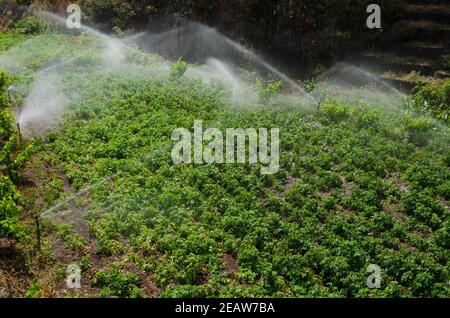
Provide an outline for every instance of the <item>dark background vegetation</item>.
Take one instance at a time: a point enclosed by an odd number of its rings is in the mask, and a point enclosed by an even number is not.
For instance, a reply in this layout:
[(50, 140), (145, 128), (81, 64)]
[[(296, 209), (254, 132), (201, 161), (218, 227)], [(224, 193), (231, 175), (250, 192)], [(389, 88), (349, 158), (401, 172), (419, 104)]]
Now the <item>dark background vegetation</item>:
[[(365, 8), (374, 1), (366, 0), (280, 0), (276, 1), (256, 0), (219, 0), (215, 1), (205, 0), (152, 0), (148, 1), (138, 0), (127, 1), (111, 0), (81, 0), (77, 2), (83, 10), (84, 18), (104, 31), (110, 31), (117, 27), (124, 31), (145, 29), (151, 26), (152, 21), (160, 21), (161, 17), (174, 15), (202, 22), (217, 29), (233, 39), (245, 43), (273, 60), (283, 60), (285, 64), (308, 65), (312, 69), (320, 65), (328, 66), (336, 60), (354, 51), (380, 45), (390, 39), (390, 30), (402, 16), (405, 2), (401, 0), (386, 0), (376, 1), (383, 9), (383, 30), (369, 30), (366, 26), (367, 13)], [(68, 4), (68, 0), (44, 1), (4, 0), (2, 4), (3, 21), (0, 25), (5, 26), (23, 12), (16, 9), (18, 5), (64, 12)]]

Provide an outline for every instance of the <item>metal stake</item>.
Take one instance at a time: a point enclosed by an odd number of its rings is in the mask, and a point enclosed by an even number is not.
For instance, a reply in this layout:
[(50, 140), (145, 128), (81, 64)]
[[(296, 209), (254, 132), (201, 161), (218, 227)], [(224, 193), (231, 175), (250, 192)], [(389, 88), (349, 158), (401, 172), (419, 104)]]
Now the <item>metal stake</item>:
[(41, 249), (41, 238), (40, 227), (39, 216), (37, 216), (35, 217), (36, 227), (36, 231), (37, 247), (38, 251), (42, 250)]

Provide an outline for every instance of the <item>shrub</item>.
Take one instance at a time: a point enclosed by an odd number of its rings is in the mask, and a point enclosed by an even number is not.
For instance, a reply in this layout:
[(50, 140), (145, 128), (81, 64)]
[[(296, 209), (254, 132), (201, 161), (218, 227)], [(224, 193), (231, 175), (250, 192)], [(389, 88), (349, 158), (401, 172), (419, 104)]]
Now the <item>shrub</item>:
[(50, 181), (45, 185), (44, 201), (49, 204), (51, 204), (55, 202), (59, 197), (64, 188), (64, 186), (63, 182), (59, 179), (54, 179)]
[(48, 33), (52, 31), (54, 27), (43, 18), (39, 16), (28, 16), (18, 21), (15, 25), (15, 30), (17, 33), (24, 34), (32, 35), (37, 34)]
[(428, 84), (420, 83), (413, 91), (413, 100), (412, 105), (418, 110), (430, 114), (438, 119), (446, 122), (447, 123), (449, 122), (450, 106), (450, 79), (446, 79), (443, 83), (432, 84)]
[(371, 109), (370, 107), (366, 106), (361, 106), (352, 110), (352, 116), (355, 121), (357, 126), (363, 128), (376, 127), (376, 126), (379, 122), (380, 121), (381, 113), (380, 109)]
[(448, 55), (443, 55), (433, 64), (434, 69), (442, 69), (448, 71), (450, 70), (450, 54)]
[(406, 115), (403, 120), (403, 129), (407, 134), (409, 141), (418, 145), (423, 146), (427, 144), (429, 135), (433, 127), (433, 125), (429, 118), (423, 117), (416, 118), (412, 118)]
[(260, 102), (264, 105), (270, 104), (270, 103), (275, 95), (276, 96), (281, 90), (283, 83), (280, 79), (280, 81), (271, 81), (265, 85), (261, 80), (257, 80), (257, 85)]
[(321, 106), (323, 112), (326, 118), (327, 118), (333, 122), (338, 122), (347, 119), (349, 116), (349, 111), (348, 107), (344, 104), (336, 103), (328, 103)]
[(310, 93), (315, 90), (318, 86), (318, 82), (314, 79), (309, 79), (304, 81), (304, 85), (306, 92)]
[(8, 82), (8, 80), (7, 76), (5, 72), (0, 70), (0, 89), (4, 89)]
[(41, 285), (37, 282), (33, 282), (25, 293), (25, 298), (39, 298), (43, 296), (43, 293)]
[(444, 224), (442, 228), (435, 232), (433, 238), (436, 244), (436, 245), (441, 246), (441, 247), (446, 249), (450, 249), (450, 223), (448, 222)]
[(98, 272), (93, 280), (93, 285), (101, 288), (100, 296), (105, 297), (133, 298), (142, 298), (145, 296), (140, 288), (140, 279), (137, 274), (129, 273), (122, 273), (117, 267), (113, 266), (113, 267), (109, 269), (104, 271)]
[(66, 249), (73, 251), (77, 250), (81, 250), (85, 247), (86, 243), (84, 239), (84, 238), (77, 234), (69, 224), (63, 224), (59, 226), (58, 232), (58, 236), (59, 236), (64, 240)]
[(181, 58), (172, 66), (171, 71), (171, 77), (175, 79), (181, 78), (184, 75), (188, 68), (187, 63), (182, 59), (184, 58)]
[(7, 99), (5, 97), (4, 88), (8, 82), (8, 78), (4, 72), (0, 71), (0, 174), (0, 237), (23, 238), (25, 235), (24, 227), (19, 223), (18, 219), (21, 209), (18, 204), (19, 199), (19, 195), (16, 188), (11, 180), (17, 175), (15, 160), (12, 158), (18, 147), (16, 135), (13, 128), (14, 119), (11, 113)]
[(161, 297), (168, 298), (204, 298), (208, 296), (206, 288), (203, 286), (179, 285), (181, 286), (170, 287), (166, 290), (164, 292)]
[(83, 12), (92, 20), (110, 29), (116, 26), (122, 29), (126, 29), (132, 25), (135, 25), (140, 16), (145, 16), (152, 12), (150, 5), (146, 5), (145, 1), (128, 1), (106, 0), (101, 1), (93, 0), (81, 0), (77, 2), (83, 9)]

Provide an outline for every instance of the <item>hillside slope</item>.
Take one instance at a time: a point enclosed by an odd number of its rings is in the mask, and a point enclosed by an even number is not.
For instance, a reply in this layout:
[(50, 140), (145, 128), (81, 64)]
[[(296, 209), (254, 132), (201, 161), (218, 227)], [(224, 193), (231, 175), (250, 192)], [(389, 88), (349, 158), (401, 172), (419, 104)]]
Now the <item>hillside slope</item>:
[[(31, 239), (21, 243), (22, 248), (31, 252), (20, 262), (23, 266), (12, 274), (10, 268), (1, 267), (0, 278), (9, 288), (1, 291), (3, 297), (13, 290), (13, 295), (63, 297), (69, 295), (111, 297), (279, 297), (450, 297), (448, 282), (450, 277), (450, 161), (448, 129), (427, 117), (409, 114), (398, 109), (376, 109), (366, 106), (326, 102), (318, 109), (305, 106), (299, 97), (264, 93), (257, 104), (233, 106), (232, 91), (223, 80), (205, 82), (188, 75), (204, 71), (202, 66), (189, 66), (185, 75), (181, 64), (174, 66), (160, 58), (129, 49), (120, 61), (112, 59), (86, 35), (77, 40), (65, 35), (47, 35), (32, 41), (34, 59), (30, 60), (28, 50), (14, 56), (26, 70), (25, 83), (35, 80), (40, 84), (57, 79), (55, 86), (69, 98), (66, 110), (59, 120), (59, 128), (41, 138), (29, 139), (38, 149), (22, 173), (23, 179), (19, 186), (25, 211), (22, 221), (28, 225)], [(280, 129), (281, 162), (279, 171), (273, 175), (262, 175), (259, 164), (174, 165), (171, 159), (171, 133), (177, 128), (193, 129), (194, 120), (200, 120), (207, 126), (224, 130), (231, 127)], [(68, 290), (65, 280), (66, 267), (76, 262), (82, 269), (83, 284), (80, 290)], [(383, 275), (382, 289), (367, 289), (367, 268), (372, 263), (381, 267)], [(82, 53), (54, 73), (37, 72), (68, 53)], [(40, 217), (40, 251), (36, 240), (35, 215)], [(45, 94), (45, 105), (53, 103), (56, 94)], [(31, 84), (23, 94), (39, 87)], [(92, 50), (83, 47), (88, 42)]]

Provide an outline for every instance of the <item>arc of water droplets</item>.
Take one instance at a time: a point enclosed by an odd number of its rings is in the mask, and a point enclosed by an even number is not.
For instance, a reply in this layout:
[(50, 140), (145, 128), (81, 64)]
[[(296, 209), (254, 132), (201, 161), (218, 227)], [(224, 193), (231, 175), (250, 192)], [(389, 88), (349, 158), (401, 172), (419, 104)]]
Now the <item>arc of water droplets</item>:
[[(277, 69), (265, 61), (255, 53), (211, 28), (205, 28), (210, 32), (214, 32), (214, 34), (219, 36), (232, 47), (249, 58), (264, 66), (268, 70), (294, 87), (307, 96), (312, 101), (317, 104), (320, 102), (313, 96), (305, 91), (301, 86)], [(99, 37), (107, 43), (111, 43), (118, 44), (120, 47), (131, 50), (131, 48), (126, 44), (146, 34), (145, 32), (139, 33), (125, 39), (119, 40), (108, 36), (92, 28), (83, 25), (82, 29), (91, 34)], [(102, 180), (97, 183), (82, 190), (73, 196), (44, 212), (39, 216), (44, 218), (56, 212), (60, 208), (69, 202), (94, 189), (123, 173), (123, 171)], [(62, 17), (51, 12), (43, 11), (42, 14), (61, 23), (65, 24), (66, 20)], [(44, 72), (64, 65), (81, 57), (83, 55), (78, 55), (66, 61), (50, 67), (41, 71)], [(172, 34), (181, 30), (178, 27), (154, 36), (156, 41), (162, 38), (164, 34)], [(370, 78), (374, 76), (363, 70), (357, 69)], [(234, 80), (232, 74), (225, 72), (229, 80)], [(215, 64), (216, 67), (223, 68), (223, 65), (217, 64), (212, 58), (212, 64)], [(390, 86), (379, 79), (375, 79), (379, 82), (386, 86), (391, 88)], [(393, 88), (398, 95), (404, 96)], [(135, 51), (142, 55), (146, 54), (139, 51)]]
[[(81, 25), (81, 29), (90, 34), (98, 37), (102, 39), (108, 46), (114, 45), (118, 45), (122, 48), (129, 50), (133, 50), (133, 52), (137, 51), (136, 52), (141, 55), (146, 56), (145, 53), (141, 52), (138, 50), (134, 50), (125, 43), (130, 42), (130, 41), (143, 35), (146, 32), (142, 32), (121, 40), (109, 36), (92, 28), (85, 25)], [(66, 19), (54, 13), (46, 11), (40, 11), (39, 13), (48, 18), (55, 20), (59, 23), (64, 24), (66, 23)]]
[(124, 172), (120, 172), (113, 175), (103, 179), (100, 181), (84, 189), (83, 189), (74, 195), (60, 203), (47, 210), (39, 215), (39, 218), (45, 219), (51, 215), (57, 213), (59, 209), (60, 208), (64, 206), (69, 202), (79, 198), (80, 197), (84, 194), (88, 193), (89, 191), (98, 187), (104, 184), (115, 177), (116, 177), (123, 173)]
[[(39, 218), (48, 218), (52, 215), (55, 215), (61, 207), (63, 207), (68, 203), (78, 198), (92, 190), (95, 189), (111, 180), (114, 178), (119, 176), (126, 171), (120, 171), (110, 176), (106, 177), (102, 179), (96, 183), (85, 188), (81, 190), (72, 196), (62, 202), (61, 202), (47, 210), (43, 212), (39, 215)], [(146, 160), (151, 158), (162, 151), (170, 150), (171, 145), (169, 144), (153, 151), (153, 152), (140, 158), (139, 160), (142, 164)]]
[(298, 84), (293, 80), (277, 69), (268, 63), (261, 59), (258, 55), (239, 44), (226, 37), (225, 38), (226, 42), (234, 47), (241, 52), (262, 65), (267, 69), (291, 85), (299, 90), (311, 99), (314, 103), (319, 104), (319, 101), (315, 97), (308, 93)]

